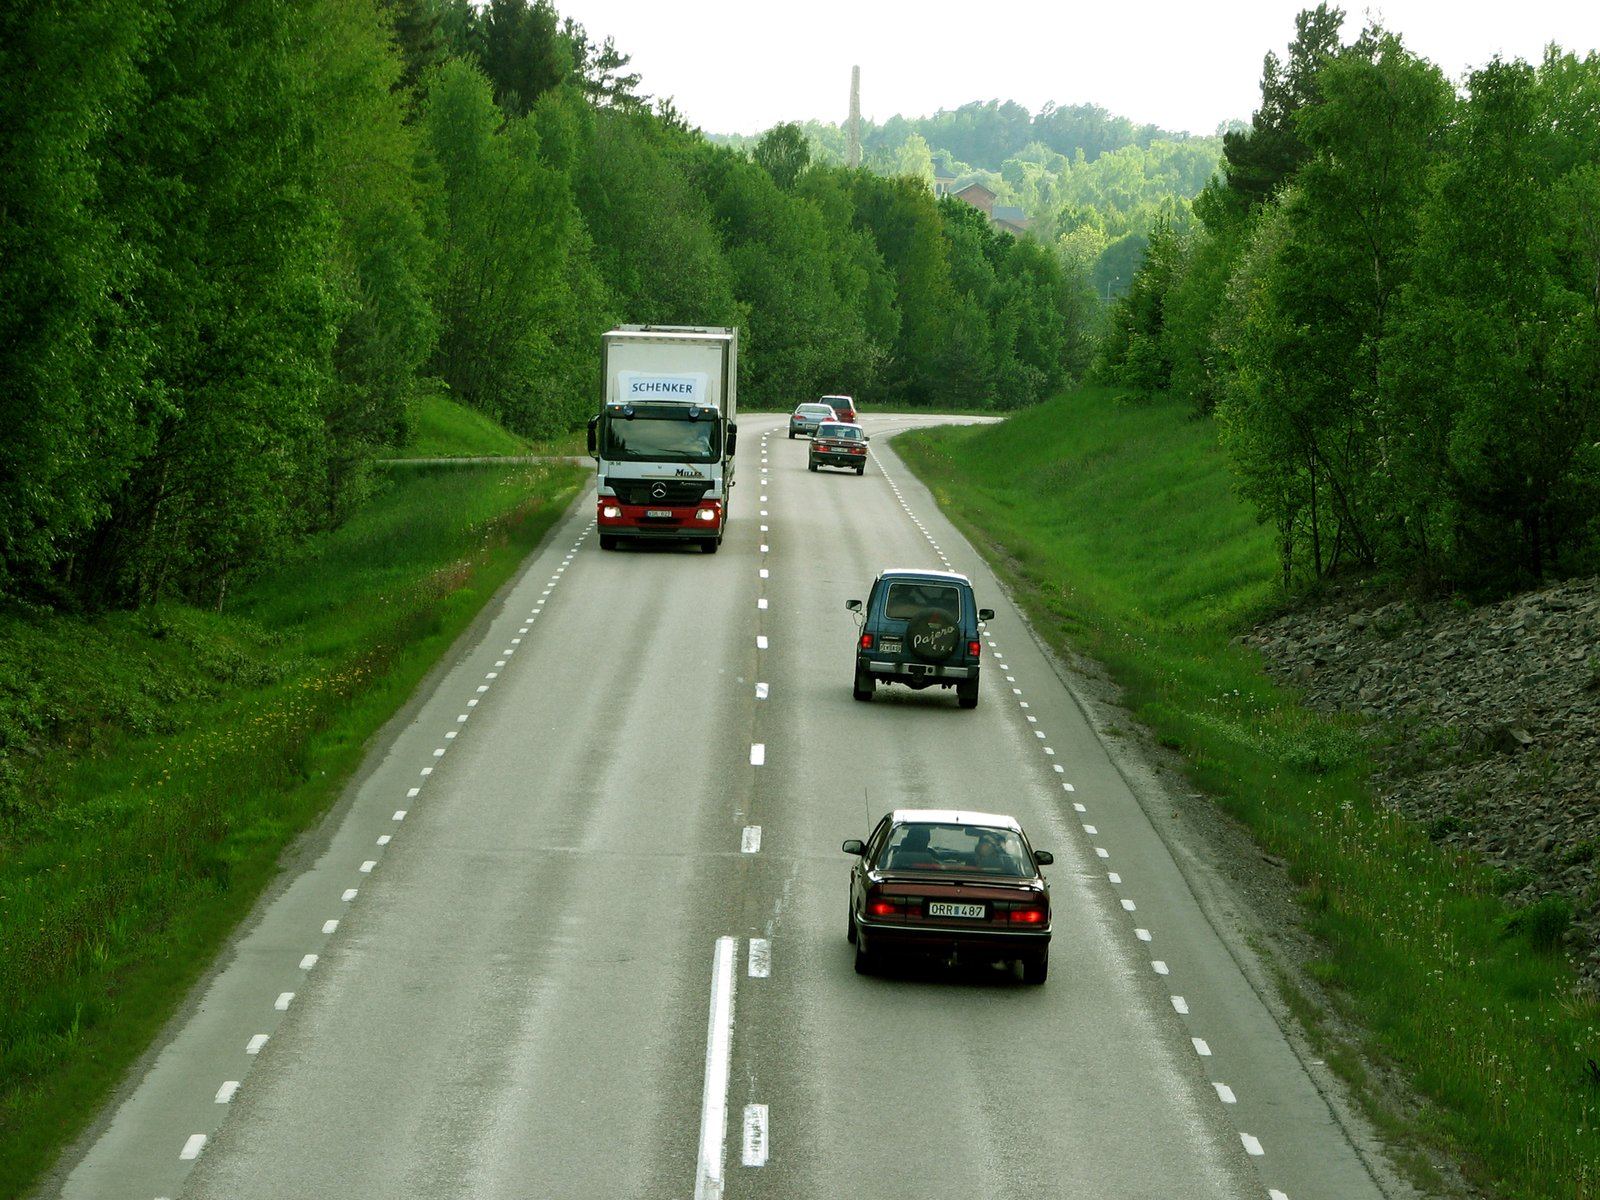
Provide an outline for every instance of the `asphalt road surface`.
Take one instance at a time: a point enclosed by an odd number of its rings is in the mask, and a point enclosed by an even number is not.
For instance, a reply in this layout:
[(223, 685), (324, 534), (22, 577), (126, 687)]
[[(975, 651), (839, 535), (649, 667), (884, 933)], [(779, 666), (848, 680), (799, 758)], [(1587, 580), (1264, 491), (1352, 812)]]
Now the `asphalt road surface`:
[[(805, 470), (806, 442), (786, 439), (782, 416), (746, 416), (728, 541), (716, 557), (685, 549), (599, 550), (586, 497), (385, 735), (340, 812), (233, 946), (63, 1178), (71, 1200), (347, 1198), (870, 1197), (1364, 1200), (1382, 1194), (1319, 1088), (1318, 1066), (1298, 1058), (1168, 847), (988, 571), (889, 450), (882, 434), (927, 418), (866, 418), (877, 439), (867, 476)], [(838, 848), (894, 806), (956, 806), (1013, 813), (1055, 858), (1052, 977), (1036, 988), (994, 968), (857, 977), (845, 937), (848, 860)], [(952, 691), (881, 690), (870, 706), (850, 699), (854, 617), (844, 609), (884, 566), (948, 566), (972, 576), (980, 605), (993, 606), (978, 710), (959, 711)]]

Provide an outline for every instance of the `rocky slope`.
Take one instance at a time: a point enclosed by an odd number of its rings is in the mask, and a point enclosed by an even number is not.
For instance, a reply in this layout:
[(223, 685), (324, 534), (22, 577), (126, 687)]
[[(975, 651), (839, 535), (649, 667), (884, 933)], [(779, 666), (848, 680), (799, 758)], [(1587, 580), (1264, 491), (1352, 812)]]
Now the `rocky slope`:
[(1261, 649), (1274, 675), (1304, 689), (1307, 703), (1321, 710), (1358, 712), (1372, 718), (1366, 732), (1383, 746), (1377, 785), (1385, 800), (1422, 824), (1436, 841), (1469, 847), (1502, 871), (1507, 899), (1515, 905), (1558, 894), (1571, 902), (1575, 920), (1566, 937), (1575, 962), (1590, 986), (1600, 987), (1600, 581), (1597, 577), (1530, 592), (1495, 605), (1465, 609), (1450, 603), (1393, 602), (1373, 610), (1347, 600), (1277, 618), (1240, 639)]

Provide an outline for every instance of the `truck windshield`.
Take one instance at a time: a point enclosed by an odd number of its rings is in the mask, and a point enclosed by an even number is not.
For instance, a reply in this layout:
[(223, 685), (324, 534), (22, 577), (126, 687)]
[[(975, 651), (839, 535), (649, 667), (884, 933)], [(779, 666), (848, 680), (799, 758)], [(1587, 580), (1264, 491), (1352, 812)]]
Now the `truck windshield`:
[(698, 420), (690, 420), (685, 409), (675, 406), (635, 405), (630, 417), (608, 410), (602, 420), (601, 457), (613, 461), (714, 462), (718, 456), (718, 422), (714, 416), (702, 409)]

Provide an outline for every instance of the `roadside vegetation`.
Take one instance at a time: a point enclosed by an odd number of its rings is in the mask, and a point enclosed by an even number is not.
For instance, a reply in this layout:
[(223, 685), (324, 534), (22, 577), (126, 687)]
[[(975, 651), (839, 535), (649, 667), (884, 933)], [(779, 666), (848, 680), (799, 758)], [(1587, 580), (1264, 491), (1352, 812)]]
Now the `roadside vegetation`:
[(396, 458), (426, 458), (503, 457), (534, 453), (528, 440), (510, 432), (485, 414), (441, 395), (420, 396), (410, 407), (409, 439), (393, 453)]
[(417, 683), (565, 509), (585, 475), (579, 467), (560, 465), (411, 468), (378, 477), (375, 493), (338, 530), (310, 538), (278, 567), (233, 593), (223, 611), (168, 601), (132, 611), (67, 616), (15, 606), (0, 613), (0, 984), (0, 1195), (20, 1195), (84, 1123), (152, 1037), (275, 872), (280, 851), (328, 808), (358, 764), (369, 738), (409, 697)]
[(1371, 24), (1343, 43), (1342, 11), (1323, 5), (1300, 14), (1287, 56), (1269, 55), (1252, 126), (1225, 136), (1222, 171), (1194, 203), (1195, 223), (1158, 229), (1128, 295), (1112, 312), (1098, 375), (1132, 390), (1179, 394), (1197, 413), (1214, 414), (1242, 491), (1273, 532), (1279, 571), (1290, 586), (1347, 572), (1386, 573), (1426, 588), (1482, 596), (1600, 569), (1600, 121), (1600, 52), (1572, 53), (1551, 45), (1539, 62), (1494, 60), (1456, 81), (1407, 47), (1399, 33)]
[[(1085, 388), (989, 427), (945, 428), (897, 437), (897, 449), (1013, 588), (1041, 635), (1105, 664), (1137, 717), (1188, 760), (1193, 781), (1250, 829), (1264, 850), (1287, 861), (1307, 925), (1324, 948), (1311, 973), (1364, 1039), (1357, 1055), (1329, 1042), (1330, 1058), (1397, 1139), (1443, 1148), (1494, 1194), (1528, 1200), (1594, 1200), (1600, 1184), (1600, 1003), (1573, 990), (1574, 974), (1560, 953), (1561, 913), (1540, 908), (1509, 911), (1500, 898), (1509, 881), (1471, 856), (1432, 843), (1425, 832), (1374, 802), (1365, 782), (1371, 765), (1353, 725), (1303, 709), (1292, 692), (1269, 682), (1256, 655), (1231, 640), (1283, 598), (1274, 536), (1235, 493), (1217, 427), (1177, 399), (1128, 397), (1108, 388)], [(1426, 1102), (1418, 1112), (1384, 1111), (1378, 1092), (1364, 1087), (1367, 1062), (1398, 1070)], [(1313, 1006), (1297, 1005), (1314, 1038), (1325, 1038)]]

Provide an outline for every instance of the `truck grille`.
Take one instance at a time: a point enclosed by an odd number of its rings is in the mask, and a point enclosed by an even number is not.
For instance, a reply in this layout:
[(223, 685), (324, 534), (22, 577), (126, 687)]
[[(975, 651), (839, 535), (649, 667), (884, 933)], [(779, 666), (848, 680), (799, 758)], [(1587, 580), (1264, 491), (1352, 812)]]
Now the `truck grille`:
[(685, 505), (694, 503), (704, 496), (710, 484), (704, 480), (621, 480), (609, 478), (605, 481), (624, 505)]

